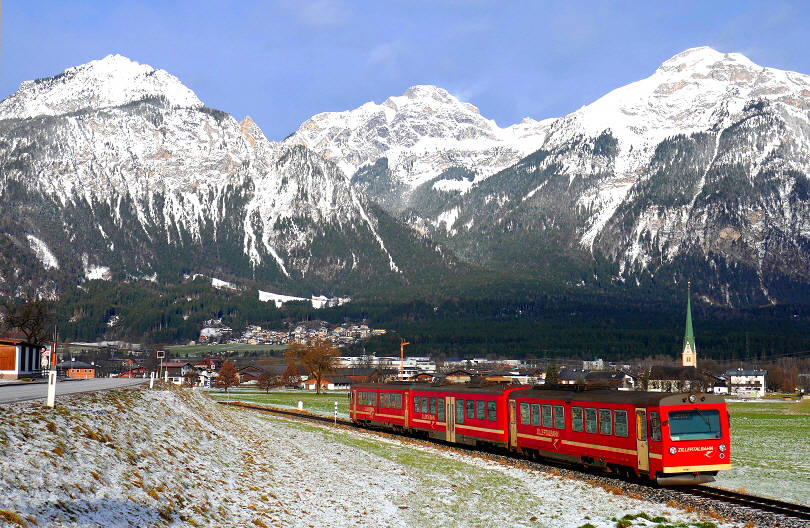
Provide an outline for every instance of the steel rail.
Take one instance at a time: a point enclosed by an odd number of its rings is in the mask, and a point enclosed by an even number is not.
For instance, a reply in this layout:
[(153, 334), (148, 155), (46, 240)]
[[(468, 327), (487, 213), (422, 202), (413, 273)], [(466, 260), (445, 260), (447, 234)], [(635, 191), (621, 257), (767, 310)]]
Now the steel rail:
[(802, 505), (766, 498), (754, 496), (718, 488), (706, 486), (698, 486), (693, 488), (677, 489), (681, 493), (744, 507), (768, 513), (777, 514), (796, 519), (810, 520), (810, 507)]

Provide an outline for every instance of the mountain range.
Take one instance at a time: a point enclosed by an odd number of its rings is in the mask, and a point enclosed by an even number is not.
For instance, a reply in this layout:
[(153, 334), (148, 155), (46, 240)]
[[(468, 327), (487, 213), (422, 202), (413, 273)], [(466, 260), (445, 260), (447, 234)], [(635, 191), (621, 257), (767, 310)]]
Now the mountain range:
[(314, 115), (282, 142), (270, 142), (248, 117), (240, 122), (224, 112), (208, 108), (171, 74), (116, 55), (78, 66), (53, 77), (26, 82), (0, 106), (0, 293), (13, 296), (31, 288), (55, 298), (89, 280), (179, 282), (199, 274), (283, 293), (353, 295), (368, 288), (427, 284), (469, 269), (521, 270), (575, 288), (602, 287), (643, 289), (647, 285), (692, 282), (694, 291), (713, 304), (739, 306), (810, 301), (810, 181), (810, 76), (757, 66), (741, 55), (695, 47), (665, 61), (650, 77), (616, 90), (568, 116), (501, 127), (439, 87), (416, 86), (379, 104), (370, 102), (354, 110)]

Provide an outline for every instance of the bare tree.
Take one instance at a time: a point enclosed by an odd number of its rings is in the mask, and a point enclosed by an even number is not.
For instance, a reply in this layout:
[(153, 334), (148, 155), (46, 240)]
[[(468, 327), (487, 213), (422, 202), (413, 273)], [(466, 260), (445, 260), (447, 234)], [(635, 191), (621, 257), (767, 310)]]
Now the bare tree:
[(200, 377), (198, 373), (195, 369), (189, 369), (183, 377), (183, 385), (187, 387), (193, 387), (197, 385), (199, 381)]
[[(284, 386), (285, 382), (284, 376), (272, 375), (270, 371), (264, 370), (257, 379), (257, 385), (260, 390), (265, 390), (268, 394), (270, 389), (272, 389)], [(300, 379), (295, 381), (296, 383), (301, 380)]]
[(227, 392), (230, 387), (238, 386), (240, 383), (239, 375), (233, 363), (229, 360), (225, 360), (218, 374), (219, 374), (214, 383), (214, 386), (218, 388), (223, 388)]
[(35, 344), (44, 343), (49, 337), (47, 333), (51, 319), (52, 310), (49, 302), (42, 300), (30, 300), (20, 303), (9, 300), (5, 300), (0, 306), (0, 332), (19, 331), (25, 335), (26, 341)]
[(287, 368), (283, 374), (281, 380), (281, 386), (297, 386), (301, 381), (301, 376), (299, 370), (295, 364), (290, 364)]
[(339, 354), (338, 350), (329, 340), (317, 339), (309, 342), (305, 345), (298, 343), (294, 343), (289, 346), (285, 354), (288, 365), (299, 363), (306, 368), (310, 376), (314, 378), (316, 383), (316, 391), (320, 395), (322, 381), (325, 375), (335, 369), (335, 359)]

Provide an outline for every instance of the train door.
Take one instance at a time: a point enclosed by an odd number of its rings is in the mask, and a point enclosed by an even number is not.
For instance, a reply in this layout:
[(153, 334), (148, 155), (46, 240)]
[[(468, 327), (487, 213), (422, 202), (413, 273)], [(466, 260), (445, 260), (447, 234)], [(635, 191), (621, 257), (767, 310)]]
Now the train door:
[(635, 408), (636, 424), (637, 452), (637, 469), (640, 471), (649, 471), (649, 451), (647, 425), (647, 414), (646, 409), (640, 408)]
[(509, 400), (509, 437), (510, 449), (517, 449), (517, 432), (516, 409), (516, 404), (515, 400)]
[(446, 441), (451, 442), (455, 442), (455, 398), (449, 396), (445, 398), (446, 413), (445, 411), (446, 431)]
[(410, 411), (412, 402), (411, 401), (411, 393), (406, 390), (403, 395), (404, 421), (404, 427), (403, 425), (405, 431), (410, 431)]

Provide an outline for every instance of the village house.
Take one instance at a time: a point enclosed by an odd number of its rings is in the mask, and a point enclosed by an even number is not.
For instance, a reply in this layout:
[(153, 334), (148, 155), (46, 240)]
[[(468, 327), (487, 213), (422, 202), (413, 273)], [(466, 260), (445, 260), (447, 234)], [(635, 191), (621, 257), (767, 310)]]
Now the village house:
[(119, 378), (144, 378), (148, 377), (148, 373), (146, 367), (136, 367), (125, 371), (118, 375)]
[(259, 379), (266, 371), (259, 367), (250, 365), (237, 370), (241, 384), (252, 385), (256, 385)]
[(458, 369), (453, 371), (452, 371), (445, 374), (445, 380), (449, 383), (464, 383), (470, 380), (475, 374), (466, 370)]
[(585, 382), (586, 386), (591, 387), (607, 388), (630, 391), (635, 389), (635, 381), (633, 377), (621, 371), (589, 371), (585, 377)]
[(192, 368), (192, 364), (188, 362), (164, 362), (163, 366), (165, 374), (170, 382), (178, 385), (182, 385), (184, 376)]
[(95, 366), (81, 361), (73, 360), (60, 362), (56, 365), (57, 369), (57, 372), (63, 372), (66, 377), (76, 379), (84, 379), (95, 378)]
[(575, 369), (564, 369), (558, 372), (558, 384), (563, 385), (581, 385), (585, 383), (585, 377), (588, 373), (587, 371)]
[(726, 371), (726, 377), (728, 381), (729, 389), (729, 394), (741, 397), (764, 397), (766, 390), (765, 378), (767, 371), (763, 370), (745, 370), (741, 368), (736, 370), (730, 370)]
[(43, 346), (30, 343), (22, 339), (4, 338), (0, 338), (0, 379), (7, 380), (14, 380), (24, 377), (31, 377), (39, 374), (41, 367), (41, 354), (44, 347)]
[[(347, 377), (330, 375), (325, 375), (321, 380), (321, 390), (349, 390), (354, 382), (356, 381)], [(305, 389), (315, 390), (317, 385), (315, 378), (309, 378), (301, 382)]]
[(518, 383), (524, 385), (533, 385), (539, 383), (543, 378), (543, 373), (538, 369), (510, 369), (510, 370), (487, 372), (481, 374), (486, 380), (509, 383)]

